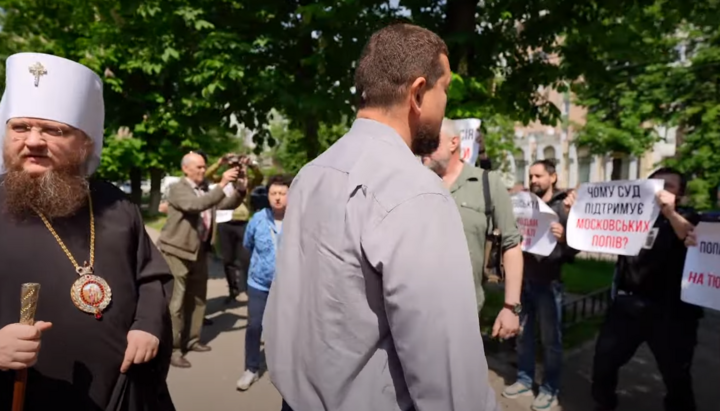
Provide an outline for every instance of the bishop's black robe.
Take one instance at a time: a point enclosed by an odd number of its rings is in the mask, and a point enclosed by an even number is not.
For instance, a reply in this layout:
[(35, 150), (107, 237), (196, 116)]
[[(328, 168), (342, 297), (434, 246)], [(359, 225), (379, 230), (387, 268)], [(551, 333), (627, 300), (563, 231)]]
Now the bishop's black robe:
[[(93, 181), (90, 186), (95, 217), (95, 275), (104, 278), (112, 290), (112, 301), (99, 320), (75, 307), (70, 296), (71, 286), (79, 277), (70, 261), (39, 217), (33, 216), (23, 221), (12, 218), (5, 210), (5, 189), (0, 181), (0, 327), (19, 321), (21, 283), (33, 282), (41, 284), (36, 320), (53, 322), (53, 328), (43, 333), (39, 359), (36, 365), (29, 370), (25, 411), (71, 410), (78, 411), (166, 411), (174, 409), (167, 390), (166, 380), (171, 352), (171, 329), (167, 304), (171, 295), (172, 277), (164, 260), (147, 235), (139, 210), (121, 191), (109, 183)], [(89, 259), (90, 227), (88, 207), (84, 206), (72, 217), (52, 220), (52, 225), (79, 264)], [(146, 331), (160, 339), (160, 349), (157, 357), (149, 363), (131, 366), (130, 371), (122, 377), (119, 371), (127, 345), (127, 335), (130, 330)], [(11, 410), (14, 371), (0, 371), (0, 411)]]

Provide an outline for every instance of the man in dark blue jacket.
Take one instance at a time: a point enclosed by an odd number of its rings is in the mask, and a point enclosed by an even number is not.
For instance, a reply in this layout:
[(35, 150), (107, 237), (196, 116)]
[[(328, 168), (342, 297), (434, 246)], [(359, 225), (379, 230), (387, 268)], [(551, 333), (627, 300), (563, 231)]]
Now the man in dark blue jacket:
[(544, 377), (537, 396), (533, 402), (532, 410), (547, 410), (557, 405), (562, 359), (562, 323), (561, 318), (563, 295), (563, 288), (561, 280), (561, 270), (562, 264), (572, 259), (577, 252), (568, 247), (565, 241), (565, 230), (569, 210), (575, 196), (574, 192), (565, 192), (556, 189), (557, 175), (554, 162), (550, 160), (539, 160), (530, 167), (530, 190), (544, 202), (558, 215), (559, 221), (551, 226), (552, 233), (557, 239), (557, 244), (552, 253), (545, 257), (523, 252), (524, 266), (522, 297), (522, 311), (520, 316), (521, 332), (518, 338), (518, 374), (517, 381), (505, 389), (501, 395), (510, 398), (532, 395), (532, 386), (535, 374), (535, 328), (536, 318), (540, 328), (541, 339), (544, 350)]

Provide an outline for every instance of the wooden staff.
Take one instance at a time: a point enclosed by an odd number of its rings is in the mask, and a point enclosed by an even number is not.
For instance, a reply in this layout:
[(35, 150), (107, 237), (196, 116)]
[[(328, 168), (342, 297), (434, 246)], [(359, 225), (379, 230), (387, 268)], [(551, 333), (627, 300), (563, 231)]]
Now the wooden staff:
[[(40, 288), (40, 284), (34, 283), (24, 283), (21, 288), (21, 299), (20, 324), (29, 325), (34, 325), (35, 321), (35, 315), (37, 307)], [(27, 382), (27, 369), (17, 370), (15, 376), (12, 411), (23, 411), (24, 407), (25, 394)]]

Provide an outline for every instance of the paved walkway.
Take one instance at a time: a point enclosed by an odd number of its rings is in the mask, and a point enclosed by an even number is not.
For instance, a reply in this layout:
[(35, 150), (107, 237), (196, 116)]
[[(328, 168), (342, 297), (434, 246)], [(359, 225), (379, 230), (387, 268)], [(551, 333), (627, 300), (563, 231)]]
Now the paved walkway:
[[(243, 368), (246, 309), (243, 301), (227, 307), (223, 303), (227, 287), (219, 265), (214, 261), (211, 265), (211, 278), (208, 285), (208, 317), (214, 319), (214, 324), (204, 328), (203, 337), (214, 350), (208, 353), (190, 353), (188, 358), (194, 366), (189, 369), (172, 369), (168, 379), (171, 393), (178, 411), (279, 411), (281, 402), (279, 395), (269, 380), (267, 373), (247, 392), (235, 391), (235, 382)], [(720, 398), (717, 382), (720, 378), (720, 314), (709, 314), (703, 322), (694, 367), (696, 393), (700, 411), (717, 411)], [(623, 369), (621, 375), (621, 411), (662, 411), (663, 385), (652, 358), (647, 349), (643, 348), (630, 364)], [(592, 363), (592, 343), (566, 355), (560, 411), (591, 411), (589, 392), (589, 376)], [(488, 359), (491, 383), (498, 394), (507, 380), (509, 384), (514, 377), (514, 353), (494, 353)], [(515, 402), (501, 398), (501, 411), (529, 411), (531, 399), (525, 398)], [(152, 232), (151, 237), (156, 238), (157, 232)]]

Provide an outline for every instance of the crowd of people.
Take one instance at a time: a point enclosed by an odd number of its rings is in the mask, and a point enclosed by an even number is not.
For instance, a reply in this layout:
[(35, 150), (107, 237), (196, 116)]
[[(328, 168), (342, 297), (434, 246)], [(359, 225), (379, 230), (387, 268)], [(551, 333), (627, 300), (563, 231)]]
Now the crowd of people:
[[(490, 384), (478, 317), (484, 301), (484, 287), (491, 278), (504, 282), (504, 304), (493, 325), (493, 337), (517, 338), (518, 378), (500, 393), (506, 398), (534, 395), (533, 410), (548, 410), (558, 405), (562, 359), (562, 266), (572, 262), (578, 252), (566, 245), (567, 216), (577, 197), (573, 190), (558, 190), (555, 163), (541, 159), (530, 166), (530, 190), (560, 217), (550, 229), (558, 244), (548, 257), (523, 252), (510, 196), (497, 174), (461, 161), (459, 133), (444, 116), (451, 76), (446, 44), (435, 33), (410, 24), (394, 24), (373, 33), (355, 69), (358, 116), (348, 133), (294, 176), (265, 176), (249, 157), (229, 153), (210, 166), (204, 152), (188, 152), (181, 160), (184, 177), (170, 186), (159, 209), (168, 215), (156, 248), (148, 238), (139, 210), (114, 186), (91, 178), (102, 155), (104, 111), (101, 79), (84, 65), (46, 54), (24, 53), (9, 57), (6, 64), (6, 89), (0, 108), (4, 130), (0, 225), (0, 296), (0, 410), (23, 400), (26, 411), (53, 409), (147, 411), (174, 410), (166, 382), (169, 367), (191, 368), (185, 353), (212, 351), (200, 338), (205, 316), (209, 255), (217, 238), (228, 286), (228, 303), (246, 292), (248, 311), (244, 369), (236, 388), (247, 391), (258, 378), (263, 335), (269, 373), (283, 400), (283, 411), (498, 410), (498, 399)], [(687, 186), (680, 172), (661, 168), (652, 176), (666, 182), (657, 199), (662, 211), (638, 257), (619, 257), (615, 277), (615, 294), (597, 342), (590, 400), (599, 411), (617, 408), (617, 371), (630, 360), (641, 343), (648, 342), (667, 387), (665, 411), (695, 411), (690, 370), (701, 309), (680, 301), (680, 282), (686, 247), (694, 245), (695, 212), (676, 207)], [(39, 304), (26, 306), (40, 321), (18, 323), (23, 283), (41, 284)], [(268, 202), (261, 208), (251, 206), (249, 193), (265, 181)], [(543, 374), (534, 393), (537, 333), (543, 347)]]

